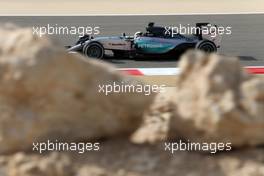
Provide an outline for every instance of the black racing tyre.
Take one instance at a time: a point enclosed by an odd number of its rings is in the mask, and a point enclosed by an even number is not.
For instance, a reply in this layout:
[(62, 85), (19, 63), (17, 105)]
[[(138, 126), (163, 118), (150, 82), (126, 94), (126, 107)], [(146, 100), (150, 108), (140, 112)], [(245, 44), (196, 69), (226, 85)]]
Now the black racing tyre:
[(92, 58), (101, 59), (104, 57), (104, 49), (102, 45), (98, 43), (90, 43), (86, 44), (83, 48), (83, 54), (88, 57)]
[(198, 49), (203, 51), (207, 53), (210, 53), (217, 52), (217, 48), (215, 44), (212, 42), (208, 40), (203, 40), (199, 42), (196, 44), (196, 49)]

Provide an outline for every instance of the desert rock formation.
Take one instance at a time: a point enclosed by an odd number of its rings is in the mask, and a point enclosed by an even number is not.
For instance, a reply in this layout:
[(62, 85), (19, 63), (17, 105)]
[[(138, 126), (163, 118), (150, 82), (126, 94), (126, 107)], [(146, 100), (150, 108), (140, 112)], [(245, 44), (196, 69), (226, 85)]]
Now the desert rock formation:
[(75, 141), (78, 140), (92, 140), (117, 135), (125, 135), (135, 130), (141, 122), (143, 112), (149, 105), (153, 96), (144, 96), (143, 93), (114, 93), (107, 95), (100, 93), (99, 85), (106, 85), (114, 83), (143, 84), (138, 81), (120, 74), (110, 65), (87, 59), (77, 55), (69, 54), (55, 42), (45, 37), (40, 38), (32, 35), (32, 30), (9, 26), (0, 29), (0, 104), (0, 153), (4, 153), (29, 149), (33, 142), (37, 142), (49, 140)]

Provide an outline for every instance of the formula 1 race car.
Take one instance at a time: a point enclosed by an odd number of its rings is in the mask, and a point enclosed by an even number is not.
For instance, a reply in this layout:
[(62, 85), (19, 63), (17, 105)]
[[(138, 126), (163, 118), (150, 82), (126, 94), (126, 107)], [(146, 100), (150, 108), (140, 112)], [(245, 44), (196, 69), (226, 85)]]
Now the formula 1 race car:
[(173, 28), (169, 28), (165, 27), (155, 26), (154, 23), (150, 23), (146, 28), (146, 33), (136, 32), (134, 36), (126, 36), (124, 33), (123, 36), (99, 37), (94, 38), (87, 35), (83, 36), (77, 41), (75, 45), (68, 48), (68, 52), (78, 52), (82, 53), (88, 57), (101, 59), (104, 58), (106, 49), (113, 52), (114, 57), (118, 58), (122, 58), (126, 57), (133, 58), (143, 56), (143, 57), (148, 56), (173, 56), (183, 52), (189, 49), (198, 49), (202, 50), (206, 52), (217, 52), (217, 48), (219, 48), (221, 39), (219, 35), (212, 36), (210, 33), (206, 34), (203, 33), (203, 27), (207, 26), (207, 30), (210, 27), (215, 27), (217, 30), (217, 26), (206, 23), (197, 23), (196, 28), (197, 30), (195, 34), (188, 35), (184, 35), (175, 32)]

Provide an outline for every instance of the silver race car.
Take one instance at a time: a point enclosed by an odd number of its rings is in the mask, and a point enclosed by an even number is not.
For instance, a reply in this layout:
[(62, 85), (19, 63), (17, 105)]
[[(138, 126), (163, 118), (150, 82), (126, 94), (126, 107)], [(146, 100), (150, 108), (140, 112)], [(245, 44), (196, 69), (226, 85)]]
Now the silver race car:
[(68, 48), (68, 52), (78, 52), (82, 53), (88, 57), (101, 59), (105, 57), (105, 52), (108, 50), (112, 51), (113, 55), (118, 58), (124, 57), (135, 58), (135, 57), (156, 56), (160, 57), (163, 56), (171, 56), (178, 55), (183, 52), (189, 49), (198, 49), (202, 50), (206, 52), (217, 52), (217, 49), (220, 47), (221, 37), (220, 35), (213, 35), (210, 33), (203, 34), (203, 30), (206, 29), (211, 32), (213, 31), (208, 29), (214, 26), (214, 29), (218, 29), (216, 25), (212, 25), (209, 23), (197, 23), (196, 28), (197, 30), (195, 34), (187, 35), (183, 35), (179, 33), (175, 32), (173, 28), (163, 27), (159, 26), (155, 26), (154, 23), (150, 23), (146, 28), (146, 32), (137, 32), (132, 36), (127, 36), (124, 34), (121, 36), (97, 37), (95, 38), (86, 35), (82, 37), (77, 41), (75, 45)]

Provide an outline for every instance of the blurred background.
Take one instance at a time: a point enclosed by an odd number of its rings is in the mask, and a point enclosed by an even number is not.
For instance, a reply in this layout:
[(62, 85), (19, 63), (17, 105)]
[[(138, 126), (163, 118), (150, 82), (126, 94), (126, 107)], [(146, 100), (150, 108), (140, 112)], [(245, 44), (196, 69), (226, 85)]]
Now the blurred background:
[(98, 1), (90, 0), (47, 0), (43, 1), (37, 0), (10, 0), (8, 1), (0, 1), (0, 14), (4, 15), (7, 14), (15, 14), (13, 15), (22, 14), (26, 15), (35, 14), (40, 14), (44, 15), (57, 14), (80, 15), (89, 14), (158, 14), (192, 13), (227, 13), (250, 12), (264, 12), (264, 0), (239, 1), (241, 0), (223, 0), (219, 1), (203, 0), (136, 0), (102, 0)]

